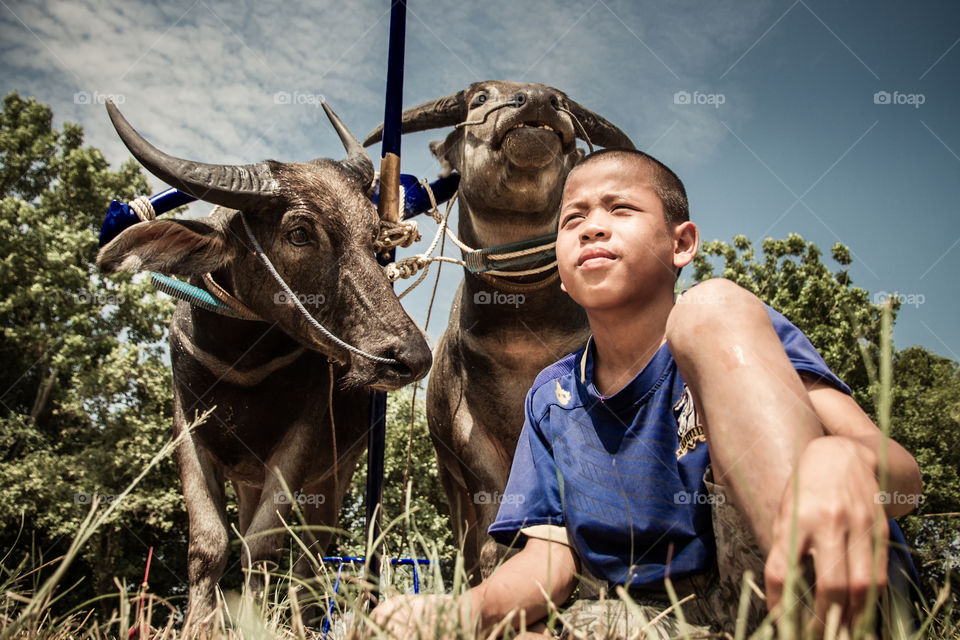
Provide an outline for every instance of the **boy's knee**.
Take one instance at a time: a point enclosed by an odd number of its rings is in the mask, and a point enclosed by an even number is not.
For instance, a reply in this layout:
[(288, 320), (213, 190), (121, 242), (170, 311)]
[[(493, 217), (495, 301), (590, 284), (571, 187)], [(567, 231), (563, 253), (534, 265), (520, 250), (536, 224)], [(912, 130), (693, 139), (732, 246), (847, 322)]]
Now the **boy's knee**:
[(762, 302), (753, 293), (729, 280), (720, 278), (716, 278), (703, 282), (683, 293), (669, 315), (666, 328), (666, 338), (674, 355), (682, 353), (688, 345), (697, 349), (702, 348), (704, 338), (717, 334), (718, 330), (725, 327), (735, 329), (748, 327), (751, 322), (769, 320)]

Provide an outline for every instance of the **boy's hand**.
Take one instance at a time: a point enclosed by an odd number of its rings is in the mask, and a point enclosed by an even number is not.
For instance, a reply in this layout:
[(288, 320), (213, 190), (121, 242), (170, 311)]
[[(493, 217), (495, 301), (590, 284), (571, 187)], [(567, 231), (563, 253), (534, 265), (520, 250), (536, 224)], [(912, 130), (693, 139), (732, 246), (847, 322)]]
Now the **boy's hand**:
[[(765, 579), (769, 608), (776, 606), (781, 600), (788, 567), (792, 560), (800, 568), (803, 556), (812, 556), (816, 575), (815, 624), (822, 630), (831, 605), (840, 605), (845, 624), (853, 624), (866, 608), (868, 591), (872, 582), (881, 590), (887, 582), (887, 543), (889, 532), (886, 516), (878, 501), (879, 489), (873, 470), (863, 460), (857, 448), (864, 446), (846, 437), (828, 436), (811, 441), (801, 456), (794, 479), (787, 486), (773, 530), (773, 543), (766, 562)], [(792, 558), (790, 552), (790, 542), (796, 504), (797, 550)], [(879, 539), (879, 558), (876, 565), (873, 554)]]
[[(521, 550), (509, 558), (488, 578), (459, 597), (448, 595), (412, 595), (394, 596), (375, 608), (370, 615), (370, 620), (394, 638), (429, 638), (462, 637), (478, 628), (485, 630), (492, 628), (510, 615), (514, 628), (519, 624), (520, 615), (511, 615), (522, 611), (529, 626), (545, 618), (549, 609), (547, 597), (557, 606), (568, 598), (576, 585), (577, 560), (571, 548), (564, 543), (536, 538), (529, 538)], [(442, 633), (451, 629), (452, 634)]]
[[(373, 609), (370, 614), (370, 620), (388, 633), (387, 637), (398, 638), (441, 638), (445, 636), (437, 631), (463, 629), (459, 611), (459, 603), (453, 595), (425, 595), (400, 595), (391, 597)], [(366, 637), (376, 637), (368, 631)]]

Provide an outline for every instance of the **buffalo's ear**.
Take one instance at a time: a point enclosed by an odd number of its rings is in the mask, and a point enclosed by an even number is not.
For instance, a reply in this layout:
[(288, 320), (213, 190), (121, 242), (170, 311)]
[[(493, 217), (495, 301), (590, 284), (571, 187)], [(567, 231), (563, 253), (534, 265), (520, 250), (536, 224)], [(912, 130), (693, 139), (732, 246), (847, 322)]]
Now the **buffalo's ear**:
[(440, 177), (445, 177), (449, 175), (454, 171), (461, 172), (462, 162), (460, 150), (461, 152), (463, 136), (463, 130), (455, 130), (448, 135), (444, 141), (432, 141), (429, 145), (430, 150), (440, 163), (441, 167)]
[(153, 220), (135, 224), (124, 231), (101, 249), (97, 257), (97, 266), (104, 272), (151, 270), (171, 275), (199, 275), (219, 269), (229, 262), (230, 256), (224, 232), (219, 226), (204, 220)]

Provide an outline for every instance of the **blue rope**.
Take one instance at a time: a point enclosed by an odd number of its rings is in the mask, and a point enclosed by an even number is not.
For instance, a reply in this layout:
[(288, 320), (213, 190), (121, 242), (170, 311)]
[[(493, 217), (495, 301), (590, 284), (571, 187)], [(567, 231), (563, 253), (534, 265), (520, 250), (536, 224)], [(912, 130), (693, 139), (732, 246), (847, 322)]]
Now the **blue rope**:
[(156, 289), (173, 297), (187, 302), (202, 309), (230, 317), (244, 319), (242, 315), (213, 296), (206, 290), (181, 280), (156, 272), (151, 272), (151, 281)]

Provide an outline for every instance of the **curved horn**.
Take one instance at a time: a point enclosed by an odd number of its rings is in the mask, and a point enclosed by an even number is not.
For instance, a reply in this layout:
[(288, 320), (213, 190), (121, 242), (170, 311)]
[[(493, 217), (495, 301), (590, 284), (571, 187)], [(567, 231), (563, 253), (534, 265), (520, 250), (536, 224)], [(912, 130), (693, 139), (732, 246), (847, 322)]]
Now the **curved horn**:
[[(620, 129), (601, 116), (568, 98), (570, 106), (570, 111), (574, 113), (587, 133), (592, 143), (598, 146), (606, 148), (616, 148), (635, 149), (634, 145), (628, 136)], [(579, 129), (576, 134), (580, 137)]]
[[(464, 120), (466, 113), (466, 106), (464, 101), (465, 91), (461, 90), (455, 93), (432, 100), (406, 110), (402, 113), (401, 133), (409, 133), (456, 125)], [(368, 134), (362, 146), (367, 147), (382, 140), (382, 124)]]
[(357, 173), (361, 177), (364, 188), (372, 184), (374, 179), (374, 166), (369, 156), (359, 141), (324, 100), (321, 104), (328, 118), (334, 127), (348, 155), (341, 163), (343, 165)]
[(107, 100), (106, 107), (113, 126), (132, 155), (150, 172), (168, 184), (194, 197), (215, 204), (234, 209), (249, 207), (252, 199), (270, 198), (277, 195), (278, 185), (268, 162), (248, 165), (225, 165), (207, 164), (185, 160), (166, 154), (149, 143), (129, 124), (112, 101)]

